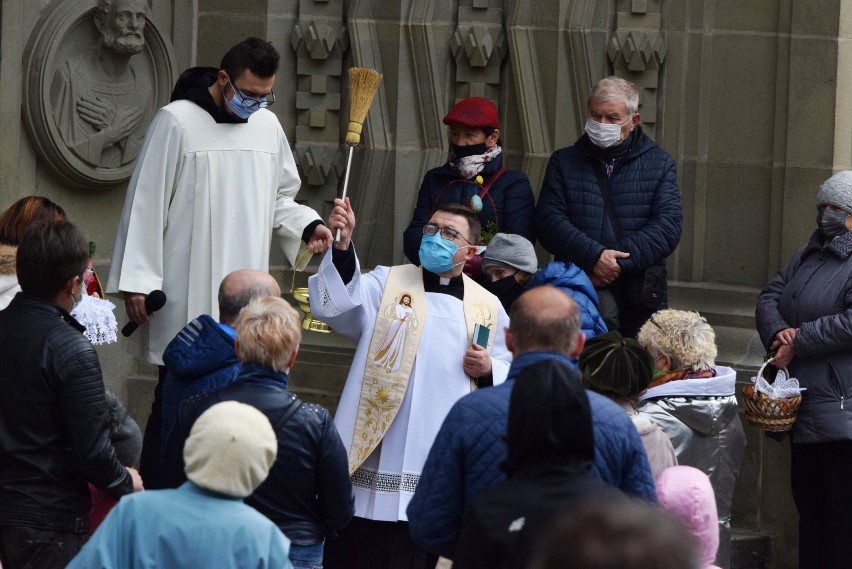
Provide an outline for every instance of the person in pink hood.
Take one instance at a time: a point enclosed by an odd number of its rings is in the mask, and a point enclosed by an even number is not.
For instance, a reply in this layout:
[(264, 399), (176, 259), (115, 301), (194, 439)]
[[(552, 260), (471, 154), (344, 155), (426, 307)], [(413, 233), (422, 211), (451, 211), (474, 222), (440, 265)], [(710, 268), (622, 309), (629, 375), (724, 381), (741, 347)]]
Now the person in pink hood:
[(656, 490), (659, 504), (682, 521), (690, 532), (696, 537), (704, 569), (719, 569), (714, 563), (719, 545), (719, 532), (717, 508), (713, 488), (707, 475), (699, 469), (689, 466), (679, 465), (665, 469), (656, 479)]

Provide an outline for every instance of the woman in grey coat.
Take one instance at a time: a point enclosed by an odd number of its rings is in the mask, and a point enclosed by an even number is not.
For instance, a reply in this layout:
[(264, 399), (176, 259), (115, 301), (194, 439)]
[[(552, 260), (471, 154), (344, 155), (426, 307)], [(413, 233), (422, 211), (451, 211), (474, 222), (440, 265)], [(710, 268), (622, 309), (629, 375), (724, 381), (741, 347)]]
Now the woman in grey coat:
[(852, 520), (852, 409), (846, 401), (852, 392), (852, 211), (852, 171), (842, 171), (822, 184), (817, 197), (817, 229), (806, 243), (766, 286), (759, 298), (756, 311), (757, 328), (765, 348), (776, 352), (774, 363), (779, 367), (787, 367), (806, 389), (792, 432), (791, 473), (792, 492), (800, 517), (799, 531), (800, 567), (825, 569), (849, 567), (848, 536)]

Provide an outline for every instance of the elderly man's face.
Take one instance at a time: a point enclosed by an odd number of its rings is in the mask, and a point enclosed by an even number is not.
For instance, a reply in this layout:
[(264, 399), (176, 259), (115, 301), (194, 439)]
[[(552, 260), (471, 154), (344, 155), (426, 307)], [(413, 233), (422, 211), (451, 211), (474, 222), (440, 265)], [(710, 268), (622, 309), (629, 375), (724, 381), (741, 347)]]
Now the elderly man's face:
[(115, 52), (122, 54), (136, 54), (144, 50), (144, 29), (146, 22), (146, 13), (147, 7), (144, 0), (115, 0), (113, 4), (112, 9), (103, 26), (102, 33), (105, 46)]
[(627, 106), (625, 102), (617, 100), (608, 100), (592, 99), (589, 105), (589, 118), (597, 122), (604, 124), (616, 124), (621, 125), (620, 141), (628, 136), (639, 122), (639, 112), (632, 115), (628, 111)]

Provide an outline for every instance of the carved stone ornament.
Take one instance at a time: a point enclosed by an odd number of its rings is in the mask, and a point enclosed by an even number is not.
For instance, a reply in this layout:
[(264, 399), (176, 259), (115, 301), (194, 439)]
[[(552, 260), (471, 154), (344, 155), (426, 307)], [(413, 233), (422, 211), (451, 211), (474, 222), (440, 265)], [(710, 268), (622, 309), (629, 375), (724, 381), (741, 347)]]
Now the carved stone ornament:
[(22, 109), (25, 126), (40, 159), (60, 179), (67, 184), (87, 189), (98, 189), (112, 187), (129, 179), (146, 131), (156, 110), (167, 103), (176, 77), (175, 60), (170, 43), (164, 38), (151, 20), (149, 0), (113, 0), (101, 4), (109, 8), (109, 13), (98, 12), (98, 0), (55, 0), (45, 7), (28, 41), (23, 58), (24, 80)]

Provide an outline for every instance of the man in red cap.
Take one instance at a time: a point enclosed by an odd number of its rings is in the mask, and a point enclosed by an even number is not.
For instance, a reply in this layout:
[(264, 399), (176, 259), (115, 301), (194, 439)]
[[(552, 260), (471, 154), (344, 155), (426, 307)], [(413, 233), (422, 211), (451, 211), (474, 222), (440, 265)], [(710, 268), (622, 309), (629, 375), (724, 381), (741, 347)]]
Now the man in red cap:
[(447, 162), (442, 166), (429, 170), (422, 181), (412, 219), (404, 234), (404, 253), (412, 263), (420, 265), (419, 250), (424, 226), (440, 204), (457, 203), (468, 207), (477, 213), (483, 228), (483, 243), (498, 232), (519, 234), (533, 242), (535, 238), (534, 217), (534, 197), (527, 177), (522, 171), (505, 169), (502, 151), (499, 141), (500, 135), (497, 107), (489, 100), (481, 97), (468, 97), (456, 103), (442, 121), (449, 126), (450, 151)]

